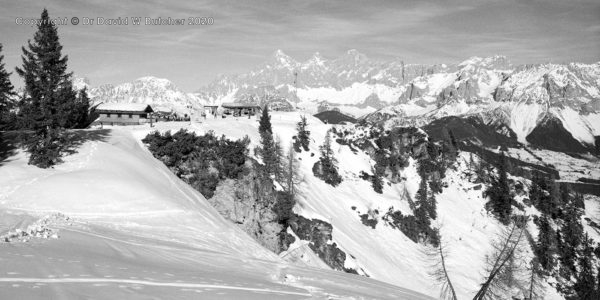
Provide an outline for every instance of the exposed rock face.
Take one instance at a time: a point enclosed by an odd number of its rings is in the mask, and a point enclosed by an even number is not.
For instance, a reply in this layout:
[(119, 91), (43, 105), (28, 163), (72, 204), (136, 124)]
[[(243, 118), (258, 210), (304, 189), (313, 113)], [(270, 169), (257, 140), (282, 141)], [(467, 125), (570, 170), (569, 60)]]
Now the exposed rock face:
[(235, 223), (247, 233), (254, 238), (262, 245), (275, 253), (279, 253), (286, 250), (288, 245), (293, 242), (287, 235), (282, 233), (285, 229), (283, 225), (278, 223), (276, 214), (272, 210), (276, 197), (272, 182), (267, 178), (260, 176), (255, 169), (248, 163), (250, 172), (242, 178), (236, 180), (228, 179), (220, 183), (217, 188), (213, 197), (208, 200), (217, 210), (221, 215)]
[(412, 82), (409, 86), (408, 84), (407, 90), (403, 93), (401, 95), (398, 99), (399, 103), (407, 103), (408, 101), (413, 99), (422, 97), (426, 92), (426, 88), (421, 88), (417, 86), (413, 83)]
[(548, 117), (541, 122), (527, 137), (527, 141), (533, 145), (545, 148), (550, 150), (562, 152), (567, 152), (584, 153), (588, 151), (592, 151), (597, 152), (596, 148), (591, 146), (586, 148), (579, 143), (573, 138), (572, 134), (565, 129), (562, 123), (559, 119), (552, 117)]
[(296, 216), (290, 225), (295, 234), (302, 240), (309, 241), (309, 246), (313, 252), (317, 254), (329, 267), (336, 270), (349, 272), (344, 266), (346, 258), (346, 253), (339, 249), (336, 243), (332, 241), (332, 232), (333, 228), (331, 224), (317, 219), (308, 219), (298, 215)]
[(361, 108), (371, 107), (379, 109), (385, 107), (386, 103), (380, 100), (379, 96), (375, 93), (373, 93), (367, 97), (364, 101), (364, 102), (358, 105), (357, 106)]

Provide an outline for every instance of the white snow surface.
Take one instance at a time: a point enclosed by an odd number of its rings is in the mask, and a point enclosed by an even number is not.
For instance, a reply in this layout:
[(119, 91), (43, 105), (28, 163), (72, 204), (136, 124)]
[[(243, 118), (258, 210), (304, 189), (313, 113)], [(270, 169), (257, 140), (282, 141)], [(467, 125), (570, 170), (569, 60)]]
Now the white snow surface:
[[(374, 192), (369, 182), (359, 178), (360, 171), (371, 173), (372, 162), (366, 153), (359, 151), (355, 154), (348, 147), (333, 143), (341, 174), (345, 180), (338, 186), (333, 187), (313, 176), (312, 167), (319, 157), (318, 147), (323, 143), (326, 130), (334, 126), (322, 123), (312, 116), (307, 116), (312, 139), (309, 152), (299, 153), (302, 182), (299, 186), (298, 202), (294, 211), (302, 216), (326, 221), (333, 226), (333, 241), (348, 255), (344, 266), (354, 268), (375, 279), (421, 292), (432, 297), (439, 297), (439, 287), (435, 285), (429, 274), (431, 270), (431, 262), (425, 254), (427, 248), (410, 240), (402, 232), (387, 225), (381, 218), (390, 207), (405, 214), (412, 214), (407, 199), (414, 197), (419, 185), (420, 178), (417, 172), (415, 161), (411, 159), (410, 165), (400, 174), (407, 179), (399, 183), (390, 185), (385, 181), (383, 195)], [(468, 155), (462, 154), (457, 170), (449, 170), (445, 180), (448, 184), (443, 193), (437, 195), (438, 207), (438, 220), (444, 241), (449, 250), (448, 264), (458, 296), (462, 299), (473, 297), (483, 279), (485, 257), (491, 249), (490, 243), (499, 233), (501, 226), (484, 208), (487, 199), (483, 197), (481, 190), (477, 190), (464, 177)], [(210, 119), (190, 126), (183, 123), (158, 123), (160, 130), (176, 130), (182, 127), (202, 133), (212, 130), (218, 135), (223, 134), (232, 138), (251, 137), (251, 148), (259, 144), (258, 123), (256, 119), (240, 118)], [(295, 133), (295, 125), (302, 114), (297, 112), (272, 112), (271, 120), (274, 132), (286, 147)], [(322, 266), (317, 257), (301, 242), (296, 241), (281, 257), (300, 265)], [(379, 221), (375, 229), (362, 224), (360, 214), (372, 214)], [(548, 287), (545, 299), (563, 299)], [(134, 129), (134, 134), (140, 138), (147, 133), (147, 129)]]
[(148, 106), (148, 104), (138, 103), (103, 103), (97, 106), (98, 111), (99, 110), (112, 110), (131, 111), (144, 111)]
[[(84, 141), (76, 153), (65, 157), (65, 162), (52, 169), (41, 169), (28, 165), (26, 156), (22, 151), (0, 165), (0, 235), (37, 224), (43, 224), (58, 233), (58, 238), (23, 241), (0, 242), (0, 299), (92, 298), (97, 299), (190, 299), (194, 298), (219, 299), (429, 299), (421, 294), (368, 278), (306, 266), (299, 267), (284, 261), (261, 246), (233, 224), (222, 218), (199, 193), (180, 180), (141, 145), (140, 138), (151, 129), (147, 127), (136, 127), (78, 131)], [(39, 222), (47, 214), (59, 214), (68, 217), (69, 222)]]
[(349, 105), (362, 103), (366, 97), (374, 93), (378, 95), (381, 100), (389, 104), (396, 102), (398, 98), (404, 91), (405, 87), (392, 87), (381, 84), (374, 84), (360, 83), (356, 82), (350, 86), (342, 89), (338, 89), (331, 87), (307, 88), (301, 88), (297, 89), (297, 96), (303, 101), (327, 100), (332, 103)]

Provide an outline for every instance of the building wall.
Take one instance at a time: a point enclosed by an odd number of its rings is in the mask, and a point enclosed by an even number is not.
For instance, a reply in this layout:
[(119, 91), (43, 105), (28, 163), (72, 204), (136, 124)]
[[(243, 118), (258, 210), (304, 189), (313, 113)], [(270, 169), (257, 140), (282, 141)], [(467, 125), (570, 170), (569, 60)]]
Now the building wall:
[(113, 124), (117, 125), (124, 124), (122, 125), (129, 124), (140, 124), (145, 123), (147, 119), (145, 117), (146, 115), (141, 116), (141, 115), (133, 113), (134, 114), (120, 114), (119, 118), (119, 114), (113, 113), (108, 114), (106, 113), (100, 113), (100, 116), (98, 122), (100, 122), (108, 125)]

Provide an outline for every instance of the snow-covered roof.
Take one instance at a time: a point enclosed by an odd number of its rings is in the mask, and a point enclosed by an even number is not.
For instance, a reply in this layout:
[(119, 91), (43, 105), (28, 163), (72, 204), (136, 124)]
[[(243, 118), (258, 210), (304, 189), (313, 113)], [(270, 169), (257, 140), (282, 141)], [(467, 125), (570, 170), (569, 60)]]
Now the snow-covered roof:
[(255, 104), (240, 103), (234, 102), (225, 102), (227, 103), (222, 103), (222, 105), (221, 106), (225, 108), (252, 108), (259, 107), (259, 105)]
[(153, 112), (152, 108), (149, 104), (135, 103), (104, 103), (99, 105), (96, 109), (98, 111), (115, 111), (136, 112)]

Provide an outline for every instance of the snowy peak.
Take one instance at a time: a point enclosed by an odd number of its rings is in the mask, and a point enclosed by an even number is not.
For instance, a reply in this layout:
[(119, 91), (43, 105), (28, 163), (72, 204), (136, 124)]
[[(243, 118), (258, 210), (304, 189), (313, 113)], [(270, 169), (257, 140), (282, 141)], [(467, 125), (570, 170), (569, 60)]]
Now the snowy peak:
[(107, 84), (88, 89), (90, 97), (94, 103), (139, 103), (150, 104), (154, 106), (155, 110), (171, 111), (183, 114), (188, 113), (190, 106), (197, 110), (201, 106), (200, 101), (194, 95), (186, 93), (178, 89), (177, 86), (167, 79), (150, 76), (146, 76), (137, 79), (131, 82), (124, 83), (117, 85)]
[(306, 61), (303, 65), (305, 66), (303, 67), (312, 66), (324, 66), (327, 61), (327, 60), (323, 58), (323, 57), (319, 52), (315, 52), (311, 57), (311, 58)]
[(495, 56), (486, 58), (473, 57), (459, 64), (453, 73), (450, 69), (420, 76), (410, 81), (399, 99), (399, 104), (392, 109), (384, 108), (366, 117), (370, 121), (383, 122), (390, 126), (406, 124), (423, 125), (433, 120), (449, 116), (481, 115), (489, 123), (506, 125), (517, 134), (519, 142), (528, 144), (528, 135), (547, 117), (559, 119), (561, 123), (574, 139), (588, 146), (595, 144), (595, 136), (600, 135), (600, 72), (597, 64), (588, 65), (579, 63), (526, 65), (513, 67), (504, 56)]
[(172, 85), (172, 83), (170, 80), (163, 78), (159, 78), (152, 76), (146, 76), (138, 78), (134, 81), (136, 82), (140, 82), (146, 84), (154, 85), (158, 85), (166, 87)]
[(506, 70), (510, 69), (512, 65), (506, 56), (498, 55), (483, 58), (475, 56), (468, 59), (458, 64), (458, 68), (467, 68), (471, 67), (476, 68), (483, 68), (491, 70)]
[[(439, 70), (441, 66), (421, 65), (405, 65), (403, 61), (384, 62), (372, 60), (356, 50), (351, 50), (337, 58), (327, 59), (317, 52), (307, 60), (300, 63), (278, 49), (263, 65), (242, 74), (225, 76), (220, 77), (208, 85), (200, 89), (197, 94), (205, 103), (217, 103), (233, 101), (244, 101), (257, 93), (253, 92), (266, 88), (277, 91), (281, 97), (304, 108), (313, 113), (317, 113), (318, 107), (329, 107), (329, 104), (351, 110), (345, 112), (358, 116), (373, 111), (378, 108), (395, 103), (404, 89), (403, 84), (417, 77)], [(376, 99), (380, 99), (376, 104), (371, 101), (367, 106), (365, 101), (373, 92), (377, 95)]]
[(283, 68), (292, 69), (297, 67), (298, 66), (298, 62), (283, 52), (282, 50), (278, 49), (272, 55), (272, 62), (274, 67), (278, 68)]
[(499, 96), (497, 100), (502, 101), (509, 101), (522, 100), (539, 103), (546, 103), (552, 106), (559, 106), (570, 107), (578, 111), (582, 109), (588, 112), (600, 112), (599, 108), (594, 106), (593, 103), (598, 102), (600, 97), (600, 72), (597, 65), (573, 64), (564, 65), (554, 64), (542, 64), (540, 65), (529, 65), (518, 68), (514, 72), (499, 89)]

